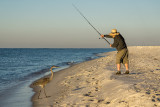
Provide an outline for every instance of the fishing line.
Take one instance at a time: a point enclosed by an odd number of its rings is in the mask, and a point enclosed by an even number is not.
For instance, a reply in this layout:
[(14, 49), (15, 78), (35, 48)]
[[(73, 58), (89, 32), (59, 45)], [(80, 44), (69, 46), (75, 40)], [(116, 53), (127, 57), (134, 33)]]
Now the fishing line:
[[(101, 34), (90, 22), (82, 13), (74, 4), (72, 4), (73, 6), (78, 12), (88, 23), (101, 37)], [(107, 42), (110, 46), (110, 42), (105, 38), (102, 38)]]

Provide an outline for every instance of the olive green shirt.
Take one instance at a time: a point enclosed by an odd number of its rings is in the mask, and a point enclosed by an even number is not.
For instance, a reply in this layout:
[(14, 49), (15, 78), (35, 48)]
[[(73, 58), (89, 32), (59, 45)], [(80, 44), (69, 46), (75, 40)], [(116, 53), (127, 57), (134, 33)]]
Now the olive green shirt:
[(104, 37), (108, 38), (112, 38), (114, 39), (114, 44), (113, 42), (112, 47), (117, 49), (117, 51), (119, 51), (125, 48), (127, 49), (127, 44), (126, 46), (125, 40), (119, 32), (119, 35), (117, 35), (113, 38), (113, 37), (109, 35), (104, 35)]

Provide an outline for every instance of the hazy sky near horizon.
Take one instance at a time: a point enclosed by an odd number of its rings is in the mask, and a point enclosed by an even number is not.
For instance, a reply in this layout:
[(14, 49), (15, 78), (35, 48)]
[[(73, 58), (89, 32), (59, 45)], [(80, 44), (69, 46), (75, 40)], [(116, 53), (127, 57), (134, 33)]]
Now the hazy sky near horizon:
[[(86, 17), (102, 34), (106, 34), (110, 33), (111, 29), (116, 28), (124, 37), (126, 41), (129, 46), (142, 45), (160, 45), (160, 36), (159, 32), (160, 26), (160, 13), (159, 15), (160, 7), (160, 0), (0, 0), (0, 11), (1, 15), (0, 20), (0, 48), (101, 48), (108, 47), (108, 44), (104, 40), (98, 39), (99, 35), (90, 26), (77, 11), (73, 8), (72, 3), (76, 5)], [(114, 41), (111, 39), (107, 39), (112, 43)]]

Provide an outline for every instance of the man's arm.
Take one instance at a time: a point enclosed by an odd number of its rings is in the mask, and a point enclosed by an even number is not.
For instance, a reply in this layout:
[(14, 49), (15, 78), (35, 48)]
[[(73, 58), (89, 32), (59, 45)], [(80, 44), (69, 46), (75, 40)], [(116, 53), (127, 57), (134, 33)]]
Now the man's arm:
[(108, 35), (104, 35), (104, 37), (109, 38), (114, 38), (112, 36)]
[(107, 38), (114, 38), (110, 35), (101, 35), (102, 38), (106, 37)]

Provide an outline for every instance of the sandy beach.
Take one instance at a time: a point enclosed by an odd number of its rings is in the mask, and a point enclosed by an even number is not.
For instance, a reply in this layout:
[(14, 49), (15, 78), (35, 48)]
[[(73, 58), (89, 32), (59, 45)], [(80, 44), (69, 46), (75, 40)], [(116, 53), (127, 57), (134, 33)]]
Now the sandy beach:
[(53, 80), (45, 86), (46, 94), (51, 97), (45, 98), (43, 90), (40, 97), (43, 99), (38, 99), (38, 93), (41, 87), (34, 87), (32, 84), (31, 86), (35, 92), (35, 94), (32, 98), (33, 107), (160, 107), (160, 46), (136, 46), (134, 47), (129, 47), (130, 74), (128, 75), (123, 74), (125, 71), (123, 65), (121, 69), (123, 75), (115, 75), (116, 70), (115, 59), (116, 51), (107, 53), (104, 53), (105, 57), (103, 57), (74, 65), (66, 69), (54, 73)]

